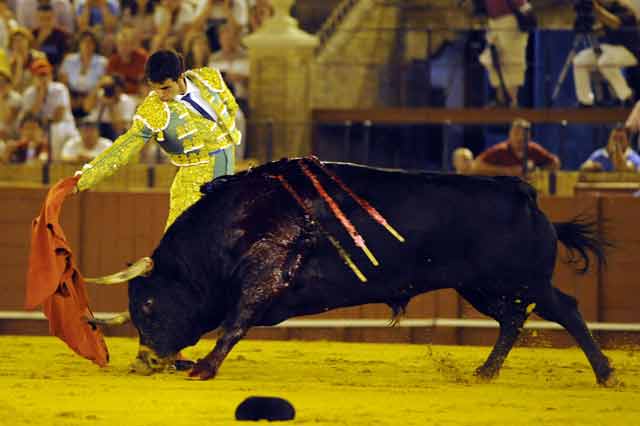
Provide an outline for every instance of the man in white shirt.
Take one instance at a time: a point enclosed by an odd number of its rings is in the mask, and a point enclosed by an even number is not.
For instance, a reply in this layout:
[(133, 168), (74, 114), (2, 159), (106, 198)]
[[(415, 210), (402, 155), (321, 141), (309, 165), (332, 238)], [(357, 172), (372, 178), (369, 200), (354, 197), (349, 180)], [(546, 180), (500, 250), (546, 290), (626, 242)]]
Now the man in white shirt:
[[(50, 0), (50, 4), (53, 10), (55, 18), (56, 26), (69, 34), (73, 34), (75, 25), (75, 15), (70, 1), (66, 0)], [(32, 30), (36, 28), (38, 23), (37, 11), (40, 1), (36, 0), (21, 0), (16, 2), (15, 11), (16, 18), (20, 25), (24, 26)]]
[(195, 7), (190, 1), (170, 0), (163, 0), (155, 7), (154, 18), (155, 35), (151, 41), (151, 46), (150, 51), (153, 52), (163, 48), (174, 48), (179, 40), (192, 29), (192, 25), (196, 17)]
[(65, 144), (62, 151), (62, 160), (70, 162), (85, 162), (90, 161), (96, 157), (105, 150), (112, 144), (111, 140), (99, 136), (98, 122), (85, 119), (79, 123), (80, 135), (69, 140)]

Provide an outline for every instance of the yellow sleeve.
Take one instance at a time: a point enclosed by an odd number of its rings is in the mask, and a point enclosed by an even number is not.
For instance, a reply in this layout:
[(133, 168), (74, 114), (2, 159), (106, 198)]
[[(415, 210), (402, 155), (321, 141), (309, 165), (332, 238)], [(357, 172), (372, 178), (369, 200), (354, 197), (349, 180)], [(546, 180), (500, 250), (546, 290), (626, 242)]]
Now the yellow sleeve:
[(112, 175), (118, 168), (130, 162), (140, 151), (144, 145), (153, 135), (152, 131), (139, 119), (135, 119), (130, 129), (116, 140), (111, 147), (110, 147), (89, 163), (85, 164), (82, 169), (82, 174), (77, 184), (78, 190), (82, 191), (93, 187), (105, 178)]

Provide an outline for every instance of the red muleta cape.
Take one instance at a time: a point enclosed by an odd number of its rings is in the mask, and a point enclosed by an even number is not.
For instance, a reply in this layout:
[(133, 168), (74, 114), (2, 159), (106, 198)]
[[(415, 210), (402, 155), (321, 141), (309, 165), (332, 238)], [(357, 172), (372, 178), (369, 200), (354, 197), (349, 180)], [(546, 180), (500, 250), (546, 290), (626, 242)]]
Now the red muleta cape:
[(27, 279), (25, 308), (34, 309), (39, 305), (43, 305), (43, 311), (49, 322), (50, 333), (60, 338), (72, 349), (80, 355), (103, 367), (107, 365), (109, 356), (104, 338), (100, 330), (92, 328), (86, 320), (94, 317), (88, 306), (88, 299), (83, 278), (75, 263), (71, 248), (59, 223), (59, 218), (62, 204), (67, 195), (71, 194), (79, 177), (70, 177), (60, 181), (50, 188), (39, 216), (33, 222)]

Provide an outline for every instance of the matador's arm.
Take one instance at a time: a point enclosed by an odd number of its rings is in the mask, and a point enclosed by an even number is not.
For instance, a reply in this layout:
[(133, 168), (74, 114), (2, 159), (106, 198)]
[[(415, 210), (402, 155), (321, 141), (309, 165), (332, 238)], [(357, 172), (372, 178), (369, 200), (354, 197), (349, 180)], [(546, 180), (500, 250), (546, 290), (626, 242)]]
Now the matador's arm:
[(81, 170), (82, 175), (77, 184), (78, 191), (82, 191), (93, 187), (105, 178), (112, 175), (117, 169), (131, 161), (140, 151), (144, 145), (153, 135), (152, 131), (139, 119), (136, 119), (129, 130), (118, 138), (110, 147), (89, 163), (85, 164)]

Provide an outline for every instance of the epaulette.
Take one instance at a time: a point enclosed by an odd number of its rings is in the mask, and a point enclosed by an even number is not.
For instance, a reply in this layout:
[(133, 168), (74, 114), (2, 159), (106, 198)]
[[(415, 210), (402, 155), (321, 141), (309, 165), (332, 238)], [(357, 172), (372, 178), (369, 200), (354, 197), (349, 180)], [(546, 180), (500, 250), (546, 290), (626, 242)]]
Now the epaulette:
[(219, 71), (213, 68), (209, 67), (204, 67), (200, 68), (187, 71), (187, 75), (192, 76), (196, 78), (210, 90), (217, 92), (221, 92), (224, 86), (222, 78)]
[(140, 119), (145, 125), (147, 127), (154, 132), (159, 132), (165, 129), (169, 125), (170, 119), (170, 112), (169, 107), (166, 102), (161, 101), (157, 94), (153, 90), (137, 108), (134, 119)]

